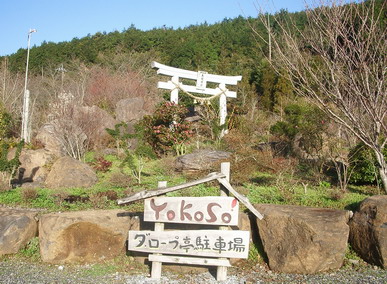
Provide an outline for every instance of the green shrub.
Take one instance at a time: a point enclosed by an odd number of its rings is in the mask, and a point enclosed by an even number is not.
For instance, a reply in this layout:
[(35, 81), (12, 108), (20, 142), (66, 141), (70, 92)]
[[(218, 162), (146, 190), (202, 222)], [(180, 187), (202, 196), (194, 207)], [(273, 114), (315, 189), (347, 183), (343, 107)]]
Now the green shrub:
[(291, 145), (294, 141), (297, 135), (301, 136), (299, 145), (308, 153), (319, 151), (322, 147), (323, 139), (322, 135), (327, 126), (327, 117), (322, 111), (315, 107), (297, 104), (291, 104), (286, 106), (284, 110), (285, 113), (283, 121), (279, 121), (270, 128), (271, 133), (280, 137)]
[(16, 144), (16, 151), (14, 156), (12, 159), (8, 160), (8, 155), (10, 147), (15, 143), (12, 142), (4, 140), (0, 141), (0, 171), (2, 174), (3, 182), (7, 178), (7, 182), (10, 186), (11, 180), (14, 176), (18, 167), (19, 167), (20, 163), (19, 159), (22, 149), (24, 145), (24, 141), (23, 140)]
[(138, 184), (141, 184), (142, 173), (145, 165), (145, 162), (143, 156), (132, 153), (128, 150), (126, 150), (125, 153), (125, 157), (121, 163), (120, 167), (123, 172), (125, 166), (128, 166), (130, 170), (133, 177), (137, 180)]
[(192, 134), (191, 123), (184, 120), (185, 116), (188, 111), (186, 107), (169, 102), (165, 102), (157, 108), (153, 115), (144, 117), (141, 123), (142, 128), (144, 131), (144, 138), (158, 155), (165, 154), (181, 148), (180, 146), (187, 143)]
[(40, 256), (39, 239), (38, 237), (35, 237), (31, 239), (24, 248), (19, 251), (18, 255), (24, 257), (31, 259), (31, 260), (36, 261), (40, 260)]
[(108, 134), (115, 140), (117, 149), (119, 152), (121, 149), (125, 149), (128, 148), (130, 143), (130, 139), (135, 138), (135, 135), (130, 133), (128, 127), (127, 123), (123, 122), (122, 122), (115, 125), (114, 129), (105, 128), (107, 129), (105, 129)]
[(8, 113), (0, 103), (0, 140), (2, 140), (6, 138), (9, 138), (11, 134), (13, 125), (13, 120), (11, 114)]
[[(379, 174), (377, 162), (375, 154), (372, 150), (363, 143), (360, 143), (353, 147), (350, 151), (349, 155), (350, 159), (350, 170), (352, 173), (350, 178), (350, 182), (354, 184), (374, 184), (379, 182)], [(383, 150), (384, 157), (387, 161), (387, 146)]]

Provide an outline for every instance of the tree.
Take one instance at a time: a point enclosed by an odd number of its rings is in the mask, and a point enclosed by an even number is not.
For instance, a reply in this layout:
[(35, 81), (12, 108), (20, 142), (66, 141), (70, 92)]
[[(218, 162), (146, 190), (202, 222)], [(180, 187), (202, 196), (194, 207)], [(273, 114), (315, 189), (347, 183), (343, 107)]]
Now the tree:
[[(387, 34), (386, 29), (386, 2), (378, 0), (371, 0), (360, 3), (350, 3), (345, 6), (343, 2), (332, 0), (322, 0), (319, 7), (313, 9), (306, 7), (306, 26), (302, 31), (291, 18), (285, 22), (275, 18), (276, 23), (280, 28), (280, 33), (271, 33), (273, 52), (272, 63), (276, 70), (289, 78), (297, 94), (306, 98), (317, 106), (334, 121), (350, 130), (354, 135), (374, 152), (378, 163), (379, 173), (385, 190), (387, 193), (387, 164), (382, 152), (387, 143), (387, 102), (386, 77), (387, 55), (385, 51)], [(266, 23), (264, 17), (261, 22)], [(267, 26), (267, 32), (271, 31)]]

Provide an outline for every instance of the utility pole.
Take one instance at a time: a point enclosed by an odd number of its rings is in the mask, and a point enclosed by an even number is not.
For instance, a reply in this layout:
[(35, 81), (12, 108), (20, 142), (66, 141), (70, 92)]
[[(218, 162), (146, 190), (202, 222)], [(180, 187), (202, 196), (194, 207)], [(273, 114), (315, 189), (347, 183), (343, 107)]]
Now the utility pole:
[(24, 91), (23, 104), (22, 119), (22, 123), (21, 138), (27, 143), (31, 142), (30, 141), (30, 136), (29, 117), (29, 106), (30, 96), (28, 88), (27, 90), (28, 78), (28, 70), (29, 60), (30, 44), (31, 34), (35, 32), (38, 32), (34, 29), (30, 29), (28, 33), (27, 55), (26, 70), (25, 78)]
[(61, 94), (64, 93), (63, 87), (64, 77), (64, 72), (66, 72), (68, 71), (64, 68), (63, 63), (62, 63), (60, 67), (56, 69), (56, 71), (61, 72)]

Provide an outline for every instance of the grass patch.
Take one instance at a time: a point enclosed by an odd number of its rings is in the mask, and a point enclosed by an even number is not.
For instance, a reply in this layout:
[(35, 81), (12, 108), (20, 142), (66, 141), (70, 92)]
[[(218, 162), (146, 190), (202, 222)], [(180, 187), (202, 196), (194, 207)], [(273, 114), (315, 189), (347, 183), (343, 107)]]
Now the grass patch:
[[(120, 168), (121, 160), (113, 155), (107, 155), (103, 158), (113, 163), (107, 172), (97, 172), (99, 182), (90, 188), (71, 188), (57, 189), (39, 188), (31, 190), (22, 188), (0, 191), (0, 204), (22, 207), (41, 208), (50, 211), (68, 211), (94, 209), (114, 209), (121, 208), (131, 212), (139, 212), (143, 210), (143, 202), (141, 201), (122, 206), (117, 205), (116, 199), (127, 197), (137, 192), (156, 189), (159, 181), (167, 181), (168, 186), (177, 185), (206, 175), (206, 172), (199, 176), (187, 177), (173, 171), (173, 156), (155, 160), (147, 159), (143, 172), (142, 184), (137, 184), (136, 180), (130, 176), (128, 169)], [(326, 183), (304, 186), (300, 180), (296, 180), (292, 175), (276, 175), (271, 173), (257, 172), (241, 187), (237, 188), (239, 192), (247, 196), (252, 203), (288, 204), (306, 206), (355, 210), (360, 202), (375, 192), (375, 188), (350, 187), (348, 191), (342, 192)], [(219, 196), (219, 186), (217, 182), (210, 182), (167, 194), (167, 196)], [(86, 155), (85, 160), (89, 162), (95, 161), (96, 154), (91, 152)]]
[(117, 272), (134, 274), (145, 273), (149, 272), (149, 267), (136, 261), (133, 257), (124, 255), (115, 258), (111, 260), (109, 260), (99, 263), (92, 264), (82, 271), (82, 276), (86, 278), (88, 277), (93, 278)]
[[(370, 191), (357, 189), (352, 191), (351, 187), (348, 191), (343, 192), (327, 183), (311, 186), (306, 186), (299, 182), (291, 180), (292, 181), (281, 181), (281, 186), (278, 186), (273, 176), (265, 173), (258, 173), (256, 177), (251, 180), (254, 182), (243, 185), (247, 190), (247, 196), (252, 204), (259, 203), (282, 204), (327, 208), (340, 209), (355, 210), (359, 203), (373, 194)], [(271, 184), (267, 182), (271, 180)]]
[(102, 276), (104, 275), (113, 273), (121, 269), (120, 268), (118, 265), (117, 265), (113, 263), (97, 263), (99, 264), (94, 264), (89, 267), (91, 268), (86, 269), (82, 272), (82, 276), (85, 277), (91, 277)]
[(37, 237), (33, 237), (27, 244), (27, 245), (16, 254), (16, 257), (27, 258), (32, 261), (36, 262), (41, 260), (39, 242), (39, 238)]

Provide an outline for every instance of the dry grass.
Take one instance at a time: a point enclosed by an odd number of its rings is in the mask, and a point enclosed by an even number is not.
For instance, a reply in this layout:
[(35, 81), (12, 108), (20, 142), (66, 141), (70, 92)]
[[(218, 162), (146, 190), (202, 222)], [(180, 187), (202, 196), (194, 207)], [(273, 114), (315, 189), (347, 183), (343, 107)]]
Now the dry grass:
[(38, 196), (38, 191), (36, 189), (32, 188), (26, 188), (21, 191), (21, 196), (23, 201), (26, 202), (33, 200), (35, 200)]

